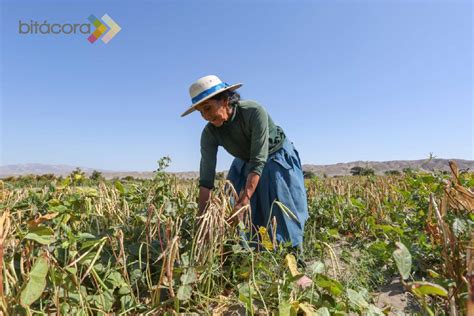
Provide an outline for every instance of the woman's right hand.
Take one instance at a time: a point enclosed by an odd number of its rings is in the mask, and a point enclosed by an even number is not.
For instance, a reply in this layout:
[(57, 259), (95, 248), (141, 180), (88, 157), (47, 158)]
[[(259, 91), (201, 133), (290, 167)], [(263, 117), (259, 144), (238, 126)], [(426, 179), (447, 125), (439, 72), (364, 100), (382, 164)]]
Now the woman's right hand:
[(250, 198), (248, 196), (241, 193), (239, 200), (238, 200), (236, 205), (234, 206), (232, 215), (229, 217), (228, 221), (232, 226), (236, 226), (239, 222), (244, 220), (244, 216), (248, 211), (250, 202)]

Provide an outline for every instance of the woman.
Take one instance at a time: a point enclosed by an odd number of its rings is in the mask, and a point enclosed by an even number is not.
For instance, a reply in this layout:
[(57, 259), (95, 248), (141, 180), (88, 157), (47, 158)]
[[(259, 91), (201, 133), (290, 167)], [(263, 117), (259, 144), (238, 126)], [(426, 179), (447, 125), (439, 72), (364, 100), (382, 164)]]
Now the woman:
[[(240, 100), (240, 96), (236, 91), (242, 84), (227, 85), (216, 76), (210, 75), (201, 78), (191, 85), (190, 90), (193, 105), (181, 115), (182, 117), (198, 109), (204, 119), (209, 122), (205, 127), (201, 136), (201, 147), (199, 209), (200, 213), (204, 211), (214, 185), (217, 153), (218, 147), (222, 146), (235, 157), (227, 176), (240, 196), (234, 207), (235, 212), (250, 203), (252, 212), (252, 224), (256, 227), (262, 226), (267, 228), (272, 219), (276, 217), (276, 238), (279, 243), (290, 243), (296, 249), (302, 246), (305, 221), (308, 217), (306, 194), (302, 169), (298, 153), (281, 128), (275, 124), (264, 108), (255, 101)], [(289, 217), (277, 204), (272, 205), (275, 199), (289, 208), (296, 218)], [(300, 285), (305, 286), (311, 281), (302, 277), (299, 281)]]

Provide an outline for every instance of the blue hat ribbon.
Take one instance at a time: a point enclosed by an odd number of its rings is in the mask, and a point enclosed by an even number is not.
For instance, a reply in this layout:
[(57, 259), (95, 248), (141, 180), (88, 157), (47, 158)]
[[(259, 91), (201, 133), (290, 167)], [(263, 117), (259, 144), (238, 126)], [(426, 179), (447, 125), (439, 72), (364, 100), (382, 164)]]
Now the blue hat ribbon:
[(202, 92), (193, 98), (192, 99), (192, 104), (194, 104), (200, 101), (211, 94), (221, 89), (230, 86), (226, 83), (224, 82), (221, 83), (216, 85)]

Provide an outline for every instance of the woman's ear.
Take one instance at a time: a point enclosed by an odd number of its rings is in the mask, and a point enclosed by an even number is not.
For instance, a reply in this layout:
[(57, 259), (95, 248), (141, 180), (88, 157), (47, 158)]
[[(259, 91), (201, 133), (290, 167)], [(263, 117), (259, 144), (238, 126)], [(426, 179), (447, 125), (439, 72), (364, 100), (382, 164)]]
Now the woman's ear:
[(226, 98), (222, 99), (223, 103), (221, 104), (224, 105), (225, 107), (229, 107), (229, 99), (228, 97), (224, 97)]

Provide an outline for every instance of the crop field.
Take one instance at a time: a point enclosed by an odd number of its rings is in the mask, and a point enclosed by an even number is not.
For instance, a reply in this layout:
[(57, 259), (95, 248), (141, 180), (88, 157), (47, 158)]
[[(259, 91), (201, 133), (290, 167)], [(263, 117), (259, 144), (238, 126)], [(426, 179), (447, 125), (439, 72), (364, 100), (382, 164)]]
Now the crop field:
[[(287, 245), (278, 244), (272, 239), (274, 226), (248, 230), (248, 223), (242, 222), (235, 228), (226, 223), (232, 211), (231, 197), (236, 193), (224, 180), (219, 180), (206, 214), (197, 217), (198, 181), (177, 179), (164, 172), (168, 161), (163, 159), (153, 179), (91, 179), (78, 171), (65, 178), (47, 177), (25, 177), (5, 179), (0, 183), (0, 311), (5, 315), (167, 315), (181, 314), (240, 315), (380, 315), (390, 314), (467, 315), (470, 290), (474, 283), (472, 276), (474, 205), (474, 174), (460, 170), (451, 162), (451, 172), (421, 173), (409, 170), (399, 175), (375, 176), (315, 177), (306, 180), (310, 218), (305, 227), (304, 254), (305, 267), (299, 264)], [(295, 283), (304, 273), (314, 281), (310, 287), (302, 289)], [(272, 207), (286, 207), (276, 201)], [(285, 215), (292, 217), (291, 210), (285, 209)]]

